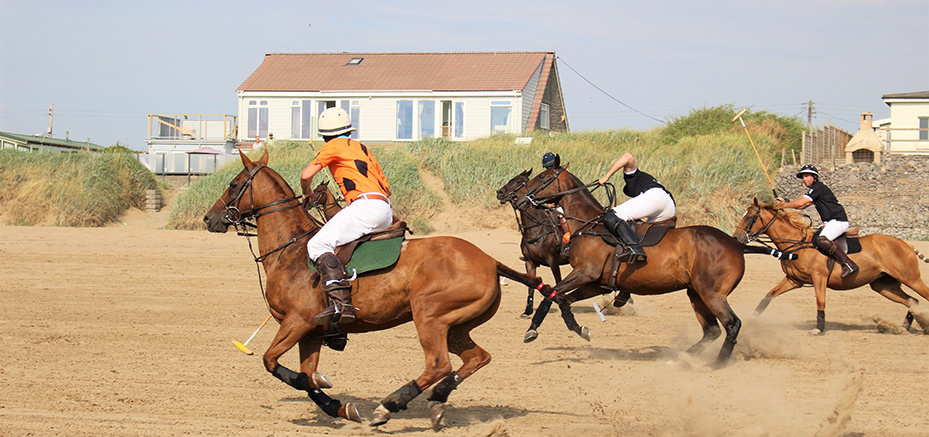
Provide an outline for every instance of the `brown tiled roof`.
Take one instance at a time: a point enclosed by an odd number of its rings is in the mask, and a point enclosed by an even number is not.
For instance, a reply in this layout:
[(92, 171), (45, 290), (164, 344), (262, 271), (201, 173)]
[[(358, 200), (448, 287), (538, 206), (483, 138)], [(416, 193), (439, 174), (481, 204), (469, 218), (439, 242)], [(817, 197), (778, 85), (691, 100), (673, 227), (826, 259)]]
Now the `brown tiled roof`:
[[(237, 91), (386, 91), (404, 90), (449, 91), (503, 91), (522, 90), (548, 55), (554, 56), (553, 52), (460, 52), (452, 53), (267, 53), (261, 65), (238, 87)], [(359, 65), (347, 65), (352, 58), (364, 58)]]

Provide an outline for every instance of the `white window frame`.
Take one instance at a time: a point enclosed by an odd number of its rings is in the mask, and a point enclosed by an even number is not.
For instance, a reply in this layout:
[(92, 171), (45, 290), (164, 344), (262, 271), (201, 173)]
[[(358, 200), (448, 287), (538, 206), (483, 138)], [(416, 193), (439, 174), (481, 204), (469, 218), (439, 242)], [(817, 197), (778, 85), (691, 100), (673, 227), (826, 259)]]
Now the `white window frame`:
[(539, 116), (539, 127), (542, 129), (550, 129), (550, 106), (545, 103), (541, 103), (540, 107)]

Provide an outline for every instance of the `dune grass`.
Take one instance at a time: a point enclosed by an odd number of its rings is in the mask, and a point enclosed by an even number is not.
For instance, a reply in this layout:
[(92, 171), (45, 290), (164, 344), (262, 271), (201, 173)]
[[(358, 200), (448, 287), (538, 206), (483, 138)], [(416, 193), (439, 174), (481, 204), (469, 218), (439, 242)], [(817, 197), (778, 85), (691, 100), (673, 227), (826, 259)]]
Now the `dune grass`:
[(131, 154), (117, 153), (94, 155), (84, 152), (71, 154), (55, 153), (37, 153), (9, 150), (0, 150), (0, 204), (4, 220), (11, 225), (37, 225), (46, 224), (83, 227), (101, 226), (114, 221), (130, 207), (143, 208), (147, 189), (158, 189), (158, 184), (153, 174), (149, 171)]

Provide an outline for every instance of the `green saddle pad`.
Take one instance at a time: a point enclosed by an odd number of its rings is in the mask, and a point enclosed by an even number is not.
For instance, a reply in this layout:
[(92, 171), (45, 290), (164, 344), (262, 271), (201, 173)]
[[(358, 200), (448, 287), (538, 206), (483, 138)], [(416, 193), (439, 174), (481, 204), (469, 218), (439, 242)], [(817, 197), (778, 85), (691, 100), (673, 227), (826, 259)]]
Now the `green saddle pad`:
[[(360, 244), (355, 248), (349, 261), (345, 267), (350, 277), (353, 268), (357, 274), (361, 274), (391, 266), (397, 262), (400, 254), (404, 237), (398, 237), (396, 238), (373, 241), (367, 241)], [(316, 267), (312, 260), (308, 259), (308, 264), (312, 272), (316, 272)]]

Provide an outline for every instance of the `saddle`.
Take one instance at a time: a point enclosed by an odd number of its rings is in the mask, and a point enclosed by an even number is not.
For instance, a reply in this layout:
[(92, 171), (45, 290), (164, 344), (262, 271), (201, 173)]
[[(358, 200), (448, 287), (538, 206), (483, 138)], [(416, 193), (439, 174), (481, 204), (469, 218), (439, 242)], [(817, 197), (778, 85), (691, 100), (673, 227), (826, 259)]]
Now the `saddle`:
[[(859, 240), (859, 227), (855, 226), (856, 227), (851, 227), (843, 234), (834, 241), (838, 246), (841, 249), (847, 254), (861, 253), (862, 247)], [(822, 233), (820, 228), (813, 236), (813, 240)], [(821, 253), (826, 254), (817, 248)]]
[[(393, 223), (386, 229), (365, 235), (356, 240), (336, 248), (335, 253), (345, 267), (346, 271), (351, 272), (354, 268), (356, 275), (388, 267), (396, 263), (399, 258), (406, 232), (411, 232), (404, 221), (400, 220)], [(315, 279), (318, 275), (315, 264), (308, 257), (308, 265), (314, 273), (312, 279)]]
[[(668, 230), (676, 227), (676, 216), (665, 220), (651, 223), (639, 222), (635, 222), (635, 232), (640, 246), (645, 247), (653, 246), (659, 243), (666, 234)], [(616, 283), (619, 267), (622, 263), (619, 259), (619, 255), (623, 252), (623, 248), (618, 239), (609, 232), (605, 232), (602, 238), (606, 243), (615, 247), (612, 261), (611, 270), (607, 286), (611, 290), (617, 290)]]
[[(648, 247), (656, 245), (661, 241), (668, 230), (676, 227), (676, 216), (665, 220), (651, 223), (643, 222), (636, 222), (634, 228), (638, 242), (641, 247)], [(609, 232), (605, 232), (600, 236), (604, 242), (612, 246), (616, 246), (622, 244), (619, 240)]]

